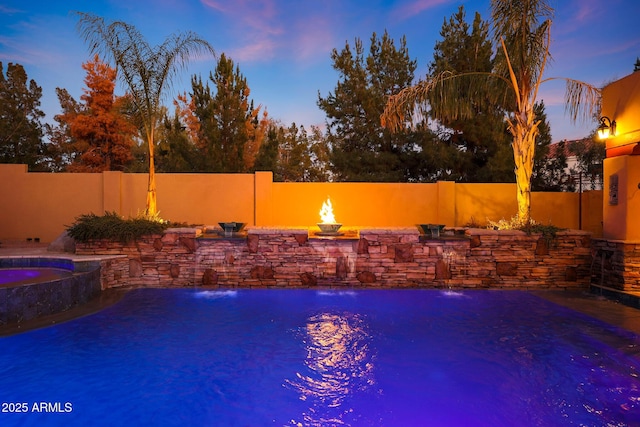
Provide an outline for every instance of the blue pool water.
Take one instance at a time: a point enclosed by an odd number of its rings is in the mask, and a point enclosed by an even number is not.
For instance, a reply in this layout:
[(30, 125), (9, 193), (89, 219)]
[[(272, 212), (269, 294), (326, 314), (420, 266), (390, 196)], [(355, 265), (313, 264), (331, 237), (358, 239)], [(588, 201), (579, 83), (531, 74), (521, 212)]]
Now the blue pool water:
[(635, 426), (640, 425), (640, 360), (630, 355), (640, 343), (640, 337), (521, 291), (467, 291), (455, 294), (436, 290), (363, 290), (347, 292), (307, 290), (237, 290), (220, 291), (145, 289), (130, 292), (121, 302), (96, 314), (51, 327), (0, 338), (0, 426), (271, 426)]

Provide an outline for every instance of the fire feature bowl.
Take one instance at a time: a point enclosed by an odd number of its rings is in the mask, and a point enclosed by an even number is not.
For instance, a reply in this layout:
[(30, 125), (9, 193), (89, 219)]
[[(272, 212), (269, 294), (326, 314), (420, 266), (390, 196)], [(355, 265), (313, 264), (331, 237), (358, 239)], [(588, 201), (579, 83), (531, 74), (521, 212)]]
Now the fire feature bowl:
[(338, 233), (338, 231), (342, 225), (343, 224), (337, 223), (317, 223), (317, 224), (320, 229), (322, 233)]
[(220, 227), (226, 232), (230, 232), (237, 233), (239, 232), (245, 227), (246, 223), (240, 222), (219, 222)]

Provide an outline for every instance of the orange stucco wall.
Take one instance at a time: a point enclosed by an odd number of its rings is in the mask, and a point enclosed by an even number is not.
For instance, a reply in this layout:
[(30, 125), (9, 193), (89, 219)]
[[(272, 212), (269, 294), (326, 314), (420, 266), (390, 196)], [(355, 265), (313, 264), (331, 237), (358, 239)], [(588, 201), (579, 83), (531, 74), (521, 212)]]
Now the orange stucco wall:
[[(422, 223), (438, 223), (450, 226), (463, 226), (473, 222), (485, 225), (487, 221), (512, 218), (516, 211), (516, 184), (457, 184), (449, 181), (430, 184), (394, 183), (274, 183), (270, 171), (252, 174), (157, 174), (157, 193), (160, 216), (165, 219), (192, 224), (214, 225), (218, 222), (236, 221), (261, 226), (292, 226), (312, 227), (320, 220), (319, 211), (324, 201), (330, 196), (337, 221), (348, 227), (404, 227)], [(25, 165), (0, 165), (0, 240), (21, 240), (38, 237), (44, 242), (53, 241), (79, 214), (116, 212), (125, 217), (136, 216), (145, 209), (147, 175), (110, 172), (98, 174), (28, 173)], [(574, 193), (532, 193), (532, 216), (537, 221), (574, 229), (579, 229), (580, 199), (589, 203), (582, 211), (582, 229), (601, 235), (602, 208), (597, 202), (599, 191), (581, 195)]]
[[(640, 156), (619, 156), (605, 159), (604, 168), (604, 185), (603, 208), (604, 223), (603, 238), (613, 240), (640, 241), (640, 223), (637, 218), (640, 211)], [(612, 201), (611, 194), (614, 190), (612, 183), (613, 176), (617, 176), (617, 203)]]
[(515, 184), (456, 184), (455, 204), (457, 208), (456, 213), (456, 223), (463, 225), (469, 223), (473, 223), (482, 225), (487, 223), (488, 220), (496, 221), (502, 219), (508, 219), (514, 216), (517, 212), (516, 191)]
[[(640, 212), (640, 71), (634, 73), (610, 84), (602, 89), (602, 115), (616, 121), (616, 130), (615, 135), (606, 140), (607, 157), (604, 162), (603, 228), (603, 238), (611, 240), (640, 241), (640, 223), (638, 219)], [(616, 190), (618, 197), (612, 197)]]
[(603, 237), (603, 190), (597, 190), (595, 191), (591, 191), (583, 192), (579, 198), (582, 206), (581, 213), (581, 218), (580, 229), (591, 231), (594, 237)]
[[(433, 184), (367, 183), (273, 183), (273, 200), (274, 214), (270, 225), (289, 226), (309, 226), (320, 222), (319, 212), (324, 201), (330, 196), (336, 221), (345, 225), (366, 227), (405, 226), (429, 221), (434, 222), (438, 221), (438, 186)], [(442, 218), (441, 221), (452, 222), (450, 218)]]
[(57, 235), (79, 215), (91, 212), (101, 212), (103, 200), (102, 174), (69, 174), (27, 173), (27, 165), (0, 165), (0, 239), (23, 240), (28, 237), (38, 237), (45, 241), (50, 241)]
[[(456, 224), (462, 225), (472, 223), (483, 225), (490, 221), (513, 218), (517, 212), (516, 189), (515, 184), (477, 184), (455, 184)], [(543, 224), (552, 224), (559, 227), (577, 229), (579, 225), (580, 208), (579, 207), (580, 197), (579, 193), (562, 193), (541, 192), (532, 194), (531, 215), (536, 222)]]
[[(254, 223), (254, 175), (250, 174), (157, 174), (157, 195), (160, 216), (164, 219), (192, 224), (215, 224), (219, 222), (237, 221), (239, 222)], [(147, 174), (122, 174), (120, 214), (127, 217), (135, 216), (144, 211), (146, 200), (146, 191), (148, 179)]]
[(640, 72), (635, 72), (606, 86), (602, 90), (602, 106), (601, 111), (602, 115), (616, 121), (616, 130), (615, 135), (607, 139), (606, 143), (607, 157), (613, 157), (623, 155), (636, 154), (640, 154)]

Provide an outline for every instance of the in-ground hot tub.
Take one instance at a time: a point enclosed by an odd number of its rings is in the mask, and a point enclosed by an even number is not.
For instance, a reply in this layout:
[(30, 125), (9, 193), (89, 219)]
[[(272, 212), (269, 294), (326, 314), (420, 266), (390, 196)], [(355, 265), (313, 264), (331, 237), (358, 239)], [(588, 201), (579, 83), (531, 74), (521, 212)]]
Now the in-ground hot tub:
[(101, 290), (100, 279), (100, 263), (91, 261), (74, 261), (69, 259), (38, 257), (10, 257), (0, 259), (0, 326), (17, 323), (65, 311), (89, 301), (100, 294)]

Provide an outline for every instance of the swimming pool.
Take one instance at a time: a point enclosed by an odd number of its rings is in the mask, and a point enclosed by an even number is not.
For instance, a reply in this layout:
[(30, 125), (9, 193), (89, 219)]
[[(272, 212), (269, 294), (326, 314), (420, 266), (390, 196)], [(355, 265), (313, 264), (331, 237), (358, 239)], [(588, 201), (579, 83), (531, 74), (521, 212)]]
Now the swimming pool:
[[(54, 326), (0, 339), (0, 425), (112, 425), (329, 426), (566, 426), (631, 426), (640, 424), (640, 361), (624, 349), (638, 349), (640, 337), (522, 291), (360, 290), (356, 291), (274, 290), (141, 289), (130, 292), (123, 300), (99, 313)], [(24, 413), (16, 413), (16, 404), (23, 404)]]

